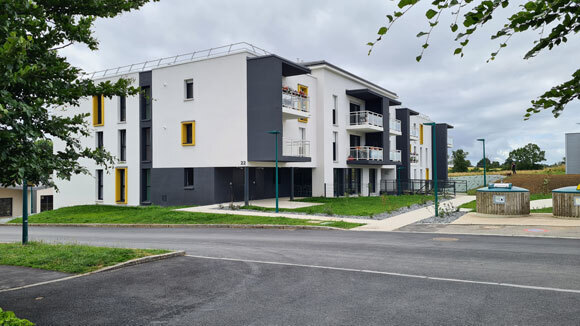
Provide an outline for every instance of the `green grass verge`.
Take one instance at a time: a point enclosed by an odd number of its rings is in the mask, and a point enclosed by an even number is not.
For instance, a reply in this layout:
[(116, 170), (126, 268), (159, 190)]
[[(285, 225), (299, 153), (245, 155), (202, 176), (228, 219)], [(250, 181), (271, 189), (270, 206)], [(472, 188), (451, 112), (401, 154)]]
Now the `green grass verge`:
[(551, 207), (545, 207), (547, 208), (534, 209), (529, 212), (533, 213), (553, 213), (553, 208)]
[(84, 245), (70, 244), (50, 244), (38, 242), (31, 242), (26, 245), (16, 243), (0, 244), (0, 265), (21, 266), (75, 274), (80, 273), (85, 273), (126, 261), (137, 258), (169, 252), (165, 250), (152, 250), (96, 247)]
[[(321, 203), (321, 205), (292, 209), (280, 209), (280, 211), (291, 212), (298, 212), (310, 214), (343, 215), (346, 216), (367, 216), (371, 217), (374, 215), (386, 212), (391, 212), (401, 208), (410, 206), (414, 204), (425, 204), (426, 202), (434, 200), (433, 196), (415, 195), (402, 195), (400, 196), (364, 197), (348, 197), (332, 198), (316, 197), (300, 199), (296, 201), (302, 202)], [(244, 209), (249, 209), (263, 211), (274, 211), (274, 208), (269, 208), (254, 206), (245, 206)]]
[[(530, 197), (530, 201), (544, 199), (550, 199), (552, 198), (552, 194), (531, 194)], [(476, 201), (474, 200), (459, 206), (459, 208), (466, 208), (471, 209), (475, 211), (476, 209)], [(535, 210), (530, 211), (535, 213)], [(552, 212), (550, 207), (550, 212)], [(545, 211), (541, 211), (542, 213)]]
[[(151, 206), (143, 207), (96, 205), (83, 205), (79, 206), (66, 207), (51, 211), (46, 211), (29, 217), (29, 223), (48, 223), (61, 224), (68, 223), (81, 224), (90, 223), (113, 224), (234, 224), (283, 225), (327, 226), (348, 229), (363, 225), (358, 223), (331, 222), (276, 217), (249, 216), (226, 214), (215, 214), (175, 211), (176, 207), (167, 207)], [(10, 223), (22, 223), (21, 217), (10, 221)]]

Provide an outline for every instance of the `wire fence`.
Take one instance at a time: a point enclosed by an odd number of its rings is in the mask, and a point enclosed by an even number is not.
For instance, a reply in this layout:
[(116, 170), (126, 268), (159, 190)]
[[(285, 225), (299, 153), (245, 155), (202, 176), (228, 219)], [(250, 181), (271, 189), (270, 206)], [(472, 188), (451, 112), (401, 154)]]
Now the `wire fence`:
[[(393, 195), (419, 194), (428, 195), (433, 195), (435, 190), (435, 184), (433, 180), (412, 179), (410, 180), (382, 180), (376, 183), (366, 183), (354, 181), (350, 182), (330, 183), (325, 183), (323, 197), (329, 197), (358, 196), (377, 196), (382, 194)], [(458, 193), (462, 193), (467, 192), (467, 183), (463, 181), (447, 180), (438, 180), (438, 194), (445, 196), (454, 196)]]

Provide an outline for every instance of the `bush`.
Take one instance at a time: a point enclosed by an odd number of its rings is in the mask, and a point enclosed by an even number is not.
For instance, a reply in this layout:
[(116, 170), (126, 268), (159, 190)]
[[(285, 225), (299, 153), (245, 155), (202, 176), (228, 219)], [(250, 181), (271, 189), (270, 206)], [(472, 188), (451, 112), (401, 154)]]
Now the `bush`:
[(0, 326), (31, 326), (35, 325), (35, 324), (25, 319), (21, 319), (16, 317), (14, 313), (10, 311), (3, 311), (0, 307)]

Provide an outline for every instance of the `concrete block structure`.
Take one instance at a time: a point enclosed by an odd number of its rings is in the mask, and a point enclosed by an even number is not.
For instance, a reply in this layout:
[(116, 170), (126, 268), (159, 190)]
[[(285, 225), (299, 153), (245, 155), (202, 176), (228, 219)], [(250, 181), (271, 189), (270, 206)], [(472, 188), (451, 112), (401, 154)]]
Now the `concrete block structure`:
[[(68, 108), (62, 114), (91, 113), (92, 136), (81, 139), (86, 146), (103, 147), (116, 156), (117, 161), (113, 169), (107, 170), (89, 161), (82, 162), (93, 174), (73, 176), (70, 181), (56, 180), (60, 190), (55, 196), (55, 207), (86, 204), (137, 205), (196, 205), (269, 198), (275, 195), (275, 159), (278, 155), (280, 196), (342, 196), (347, 194), (378, 195), (385, 190), (384, 182), (396, 180), (398, 166), (406, 179), (430, 180), (436, 172), (440, 179), (447, 179), (448, 123), (437, 124), (437, 151), (441, 161), (439, 172), (431, 169), (433, 148), (431, 127), (423, 125), (433, 121), (428, 117), (403, 106), (396, 93), (325, 61), (294, 62), (247, 43), (238, 44), (96, 72), (90, 76), (97, 81), (114, 81), (119, 78), (129, 78), (143, 91), (140, 96), (107, 98), (100, 96), (85, 99), (78, 108)], [(279, 131), (277, 143), (269, 131)], [(55, 150), (63, 145), (55, 142)]]
[(580, 133), (566, 133), (565, 136), (566, 174), (580, 174)]

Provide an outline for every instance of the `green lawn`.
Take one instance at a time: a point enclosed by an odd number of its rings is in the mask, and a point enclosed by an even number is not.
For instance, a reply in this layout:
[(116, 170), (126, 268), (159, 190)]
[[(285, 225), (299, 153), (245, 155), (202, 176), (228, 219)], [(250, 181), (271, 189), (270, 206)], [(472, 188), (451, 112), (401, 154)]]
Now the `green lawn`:
[[(531, 194), (530, 197), (530, 201), (544, 199), (549, 199), (553, 198), (551, 193), (549, 194)], [(476, 209), (476, 201), (474, 200), (459, 206), (459, 208), (467, 208), (471, 209), (475, 211)], [(537, 212), (534, 210), (532, 210), (532, 212)], [(551, 213), (551, 207), (550, 209), (549, 213), (550, 211)]]
[(529, 212), (533, 213), (551, 213), (553, 212), (553, 208), (551, 207), (545, 207), (547, 208), (534, 209)]
[[(371, 216), (382, 213), (395, 211), (401, 208), (410, 206), (414, 204), (423, 204), (429, 201), (433, 201), (433, 196), (415, 195), (402, 195), (400, 196), (366, 197), (348, 197), (332, 198), (316, 197), (300, 199), (296, 201), (305, 202), (322, 203), (322, 205), (293, 209), (280, 209), (281, 211), (292, 212), (298, 212), (312, 214), (317, 214), (355, 216)], [(254, 206), (248, 206), (242, 208), (264, 211), (273, 211), (273, 208), (269, 208)]]
[[(327, 226), (347, 229), (357, 227), (365, 224), (328, 221), (329, 222), (279, 217), (248, 216), (225, 214), (215, 214), (175, 211), (176, 207), (167, 207), (151, 206), (143, 207), (96, 205), (82, 205), (62, 208), (33, 215), (29, 217), (29, 223), (94, 223), (117, 224), (249, 224), (272, 225), (288, 225)], [(10, 221), (10, 223), (22, 223), (21, 218)]]
[(137, 258), (169, 252), (164, 250), (151, 250), (97, 247), (73, 244), (50, 244), (38, 242), (31, 242), (26, 245), (16, 243), (0, 244), (0, 265), (4, 265), (21, 266), (70, 273), (85, 273), (126, 261)]

